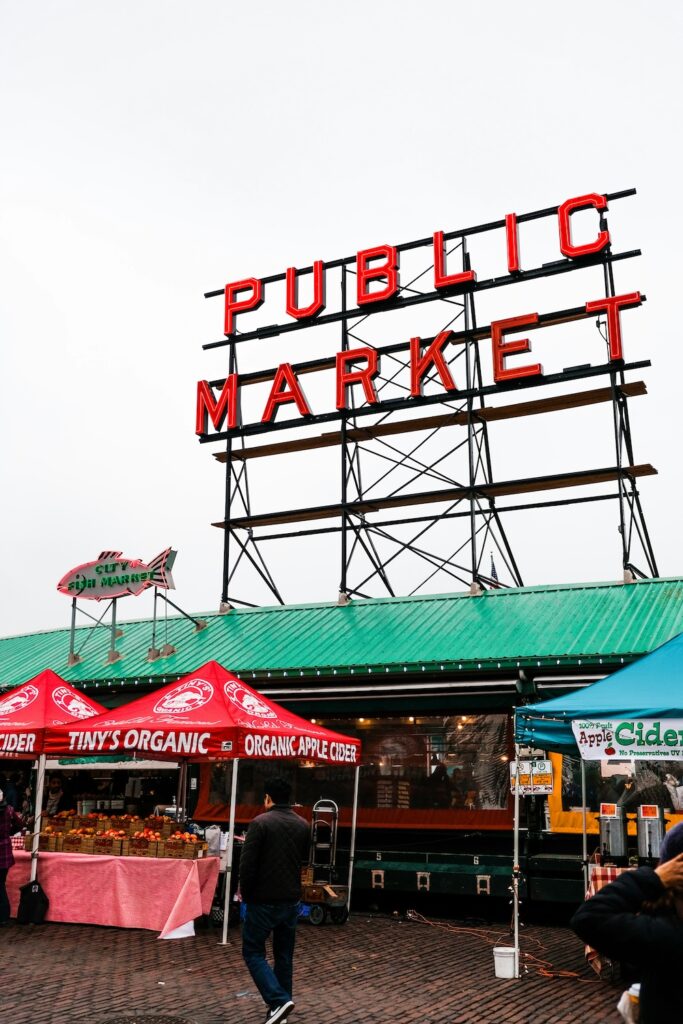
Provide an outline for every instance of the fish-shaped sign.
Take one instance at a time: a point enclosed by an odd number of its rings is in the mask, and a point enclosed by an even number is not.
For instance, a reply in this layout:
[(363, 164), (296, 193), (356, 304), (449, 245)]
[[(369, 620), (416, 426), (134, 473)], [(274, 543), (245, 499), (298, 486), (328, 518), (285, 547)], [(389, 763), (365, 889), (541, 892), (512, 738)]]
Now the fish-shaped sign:
[(149, 587), (157, 587), (165, 589), (175, 589), (171, 571), (177, 552), (171, 548), (167, 548), (147, 564), (138, 559), (134, 560), (122, 558), (122, 553), (118, 551), (102, 551), (96, 560), (76, 567), (66, 574), (57, 585), (59, 592), (74, 598), (82, 598), (100, 601), (130, 595), (137, 596)]

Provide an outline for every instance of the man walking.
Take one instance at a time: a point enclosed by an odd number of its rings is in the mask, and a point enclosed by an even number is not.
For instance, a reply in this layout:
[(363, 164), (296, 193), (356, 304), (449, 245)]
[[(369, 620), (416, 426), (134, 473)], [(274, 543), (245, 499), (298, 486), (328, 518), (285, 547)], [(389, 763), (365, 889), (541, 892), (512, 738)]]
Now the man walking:
[[(293, 957), (301, 886), (301, 866), (307, 858), (309, 839), (309, 826), (289, 805), (291, 786), (286, 779), (275, 777), (266, 781), (264, 805), (266, 810), (250, 823), (240, 859), (240, 891), (247, 908), (242, 928), (243, 958), (268, 1009), (266, 1024), (283, 1024), (294, 1007), (292, 996)], [(267, 962), (265, 943), (272, 932), (273, 967)]]

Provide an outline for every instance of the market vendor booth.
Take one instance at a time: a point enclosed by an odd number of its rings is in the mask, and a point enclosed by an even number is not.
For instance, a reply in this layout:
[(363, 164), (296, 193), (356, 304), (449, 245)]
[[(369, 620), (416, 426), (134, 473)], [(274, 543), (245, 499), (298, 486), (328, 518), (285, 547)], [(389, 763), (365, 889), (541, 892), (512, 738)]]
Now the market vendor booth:
[(46, 749), (52, 754), (70, 756), (133, 753), (179, 761), (183, 773), (189, 763), (229, 760), (233, 762), (231, 803), (226, 875), (223, 940), (227, 935), (230, 880), (232, 872), (237, 779), (239, 759), (290, 760), (355, 767), (354, 807), (349, 872), (349, 900), (353, 867), (360, 750), (360, 741), (325, 729), (293, 714), (258, 693), (215, 661), (211, 661), (185, 677), (137, 700), (101, 715), (94, 721), (62, 726), (49, 731)]
[[(683, 777), (683, 634), (679, 634), (640, 660), (588, 687), (554, 699), (518, 708), (515, 715), (516, 764), (520, 763), (520, 747), (540, 748), (551, 752), (581, 755), (581, 796), (583, 827), (583, 861), (587, 891), (590, 884), (587, 843), (588, 821), (586, 786), (586, 764), (592, 762), (604, 764), (630, 763), (634, 772), (618, 798), (600, 804), (601, 842), (610, 858), (626, 861), (628, 852), (628, 824), (620, 814), (627, 806), (638, 820), (638, 859), (653, 862), (658, 853), (656, 825), (665, 828), (660, 799), (647, 795), (663, 791), (668, 808), (678, 809), (677, 798)], [(515, 971), (519, 978), (518, 886), (519, 876), (519, 778), (515, 787), (514, 879)], [(642, 761), (648, 764), (648, 776), (638, 804), (638, 768)]]
[(46, 730), (61, 726), (69, 727), (100, 714), (106, 710), (98, 703), (82, 694), (50, 669), (46, 669), (20, 686), (3, 694), (0, 698), (0, 757), (37, 758), (37, 777), (34, 833), (31, 843), (32, 858), (30, 876), (33, 881), (36, 876), (38, 847), (41, 824), (46, 759), (45, 748)]

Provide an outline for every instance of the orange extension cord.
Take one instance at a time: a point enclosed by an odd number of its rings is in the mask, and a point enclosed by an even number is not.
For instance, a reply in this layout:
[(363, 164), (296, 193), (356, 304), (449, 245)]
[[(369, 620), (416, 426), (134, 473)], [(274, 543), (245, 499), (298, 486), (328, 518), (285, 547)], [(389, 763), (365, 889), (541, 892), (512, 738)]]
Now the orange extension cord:
[[(522, 943), (535, 945), (539, 953), (547, 951), (546, 947), (537, 939), (526, 936), (520, 936), (520, 950), (525, 970), (534, 969), (540, 976), (548, 978), (572, 978), (581, 982), (591, 984), (600, 984), (600, 978), (593, 979), (581, 977), (577, 972), (571, 971), (554, 969), (552, 962), (534, 954), (522, 948)], [(453, 933), (459, 933), (477, 937), (492, 947), (496, 946), (506, 939), (509, 933), (503, 932), (495, 933), (489, 929), (467, 927), (431, 920), (414, 910), (408, 910), (405, 915), (410, 921)]]

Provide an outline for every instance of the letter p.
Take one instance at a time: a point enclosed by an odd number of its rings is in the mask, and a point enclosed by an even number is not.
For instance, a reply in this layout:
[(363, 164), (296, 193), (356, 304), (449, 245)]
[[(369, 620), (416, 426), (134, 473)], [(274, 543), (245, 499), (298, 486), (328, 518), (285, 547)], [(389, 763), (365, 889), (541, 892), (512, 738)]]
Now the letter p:
[[(224, 332), (226, 336), (230, 336), (234, 331), (234, 322), (236, 313), (259, 308), (263, 301), (263, 289), (261, 279), (248, 278), (241, 281), (229, 283), (225, 287), (225, 321)], [(245, 292), (249, 293), (244, 298), (238, 299), (238, 295)]]

